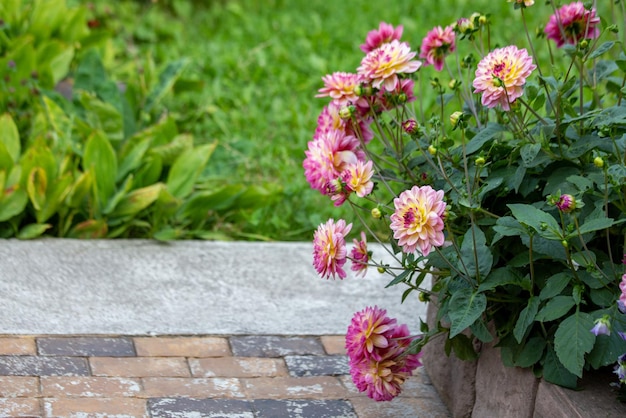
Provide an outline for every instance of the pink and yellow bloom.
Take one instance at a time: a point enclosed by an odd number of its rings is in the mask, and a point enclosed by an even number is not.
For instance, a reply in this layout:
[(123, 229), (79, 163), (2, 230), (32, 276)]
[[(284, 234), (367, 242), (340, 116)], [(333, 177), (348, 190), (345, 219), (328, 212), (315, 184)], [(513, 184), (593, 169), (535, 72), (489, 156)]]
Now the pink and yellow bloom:
[(355, 192), (358, 197), (364, 197), (370, 194), (374, 185), (371, 179), (373, 175), (373, 165), (372, 161), (364, 162), (359, 160), (354, 163), (347, 166), (346, 170), (341, 174), (346, 186), (349, 190)]
[(378, 48), (385, 43), (389, 43), (393, 40), (400, 40), (403, 32), (403, 27), (401, 24), (395, 28), (390, 24), (384, 22), (380, 22), (378, 30), (369, 31), (366, 38), (365, 43), (360, 46), (361, 50), (366, 54)]
[(426, 60), (427, 64), (432, 64), (437, 71), (441, 71), (443, 67), (445, 57), (456, 49), (454, 27), (451, 25), (444, 28), (438, 26), (431, 30), (423, 40), (421, 46), (420, 57)]
[(319, 93), (314, 97), (329, 97), (341, 105), (346, 105), (350, 103), (356, 103), (359, 99), (355, 92), (355, 88), (359, 83), (359, 78), (357, 74), (342, 72), (334, 72), (334, 73), (327, 75), (322, 78), (325, 84), (323, 88), (319, 89)]
[(394, 200), (395, 212), (390, 216), (391, 223), (390, 227), (394, 232), (394, 237), (405, 253), (414, 253), (418, 248), (422, 255), (427, 256), (431, 251), (433, 246), (438, 247), (444, 245), (444, 215), (446, 208), (446, 204), (443, 200), (444, 192), (441, 190), (437, 191), (429, 186), (415, 186), (411, 189), (403, 192)]
[(475, 73), (475, 78), (473, 82), (474, 92), (483, 94), (481, 101), (484, 106), (493, 108), (499, 105), (506, 111), (510, 111), (510, 104), (523, 95), (523, 88), (527, 79), (536, 67), (525, 49), (520, 49), (512, 45), (502, 48), (495, 49), (480, 61)]
[(367, 270), (370, 254), (367, 247), (367, 241), (365, 233), (361, 231), (361, 240), (353, 239), (354, 246), (351, 251), (350, 257), (352, 262), (351, 270), (355, 272), (357, 276), (364, 276)]
[(360, 392), (366, 392), (369, 397), (377, 401), (388, 401), (399, 395), (401, 391), (401, 386), (417, 367), (421, 366), (421, 353), (411, 355), (406, 352), (412, 342), (417, 337), (411, 337), (407, 325), (397, 325), (397, 321), (386, 316), (386, 311), (375, 306), (366, 308), (354, 314), (346, 336), (346, 348), (350, 361), (350, 371), (353, 381)]
[(525, 7), (529, 7), (533, 5), (534, 5), (534, 0), (506, 0), (509, 2), (514, 2), (517, 4), (522, 5)]
[(601, 20), (596, 14), (595, 7), (590, 10), (585, 8), (582, 2), (578, 1), (560, 7), (550, 18), (544, 30), (548, 39), (553, 39), (556, 43), (557, 47), (561, 47), (565, 44), (570, 44), (574, 45), (583, 39), (594, 39), (598, 37), (600, 33), (599, 25)]
[(347, 259), (347, 251), (345, 238), (352, 228), (352, 224), (346, 224), (345, 220), (341, 219), (336, 222), (331, 218), (324, 224), (320, 224), (314, 235), (313, 243), (314, 247), (313, 253), (314, 257), (313, 264), (317, 272), (324, 278), (336, 278), (337, 275), (342, 279), (346, 277), (346, 272), (342, 269)]
[(618, 300), (622, 302), (622, 304), (626, 305), (626, 274), (624, 274), (619, 285), (619, 287), (621, 291), (621, 293)]
[(413, 60), (417, 53), (412, 51), (407, 43), (396, 40), (392, 40), (391, 42), (382, 44), (379, 48), (373, 50), (366, 55), (357, 69), (358, 74), (366, 81), (370, 81), (374, 88), (383, 89), (390, 92), (395, 90), (399, 83), (399, 74), (406, 74), (415, 72), (421, 67), (422, 63), (417, 60)]

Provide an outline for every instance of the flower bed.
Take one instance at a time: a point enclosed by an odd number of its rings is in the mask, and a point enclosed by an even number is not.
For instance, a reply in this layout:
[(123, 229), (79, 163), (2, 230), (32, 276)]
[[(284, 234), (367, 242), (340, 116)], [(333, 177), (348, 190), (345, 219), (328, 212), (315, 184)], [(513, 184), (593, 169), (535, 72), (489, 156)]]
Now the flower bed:
[[(365, 230), (349, 253), (346, 242), (354, 224), (332, 219), (321, 225), (314, 237), (314, 266), (323, 278), (345, 278), (348, 259), (357, 274), (372, 266), (392, 277), (389, 286), (406, 285), (405, 297), (416, 290), (422, 300), (438, 299), (437, 317), (429, 324), (423, 324), (420, 335), (398, 334), (394, 321), (377, 308), (356, 313), (354, 321), (360, 322), (358, 340), (347, 341), (356, 383), (378, 401), (395, 397), (410, 368), (404, 368), (407, 357), (421, 354), (434, 341), (441, 341), (429, 359), (452, 354), (462, 360), (477, 361), (481, 349), (497, 343), (501, 363), (563, 387), (577, 388), (586, 372), (615, 365), (615, 384), (626, 384), (626, 255), (626, 106), (624, 102), (626, 57), (620, 43), (624, 12), (623, 4), (602, 4), (608, 22), (601, 22), (598, 9), (575, 2), (560, 6), (552, 0), (541, 6), (518, 0), (519, 29), (527, 33), (526, 45), (493, 45), (492, 24), (496, 18), (479, 12), (445, 27), (435, 27), (423, 38), (419, 54), (402, 40), (403, 28), (384, 23), (369, 33), (361, 48), (365, 55), (354, 73), (338, 72), (325, 76), (318, 96), (332, 99), (320, 115), (313, 140), (309, 142), (303, 166), (311, 187), (330, 197), (336, 206), (350, 204)], [(383, 242), (398, 265), (382, 264), (367, 248), (367, 239)], [(537, 38), (527, 32), (527, 16), (530, 11), (546, 18)], [(431, 275), (436, 278), (433, 288), (424, 287), (424, 280)]]

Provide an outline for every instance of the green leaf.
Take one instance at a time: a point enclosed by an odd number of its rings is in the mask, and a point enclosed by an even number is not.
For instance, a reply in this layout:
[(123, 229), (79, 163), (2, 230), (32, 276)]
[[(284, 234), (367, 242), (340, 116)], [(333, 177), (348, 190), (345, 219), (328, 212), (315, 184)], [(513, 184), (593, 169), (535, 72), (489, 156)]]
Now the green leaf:
[(541, 322), (547, 322), (555, 320), (560, 318), (566, 314), (575, 306), (575, 302), (572, 296), (567, 296), (563, 295), (561, 296), (557, 296), (549, 300), (546, 304), (538, 313), (535, 319)]
[(589, 314), (578, 311), (562, 321), (557, 330), (554, 337), (555, 351), (559, 360), (567, 370), (578, 377), (582, 377), (582, 372), (585, 362), (584, 360), (585, 354), (591, 351), (595, 342), (595, 335), (590, 331), (594, 325), (593, 318)]
[(615, 363), (618, 357), (626, 352), (626, 342), (615, 331), (609, 335), (599, 335), (596, 337), (596, 341), (592, 351), (588, 354), (587, 362), (595, 369), (613, 364)]
[(482, 293), (461, 290), (454, 293), (450, 299), (449, 306), (449, 310), (448, 314), (451, 322), (450, 333), (451, 338), (461, 333), (476, 321), (482, 315), (486, 308), (486, 296)]
[(457, 357), (462, 360), (467, 361), (475, 360), (478, 356), (474, 348), (471, 340), (464, 334), (460, 334), (450, 338), (451, 347)]
[(615, 42), (613, 41), (606, 41), (588, 55), (587, 59), (594, 59), (602, 55), (607, 52), (614, 46)]
[(84, 171), (94, 170), (93, 171), (97, 204), (101, 212), (107, 205), (109, 199), (115, 191), (115, 182), (117, 170), (117, 160), (115, 152), (108, 139), (99, 131), (95, 131), (89, 138), (85, 146), (83, 160), (83, 167)]
[(50, 224), (41, 224), (37, 223), (35, 224), (31, 224), (27, 225), (20, 229), (17, 235), (17, 239), (31, 239), (36, 238), (40, 236), (47, 230), (53, 226)]
[(546, 340), (541, 337), (533, 337), (528, 340), (522, 349), (515, 358), (515, 366), (519, 367), (526, 368), (530, 367), (537, 363), (542, 358), (546, 345)]
[(493, 123), (489, 123), (487, 126), (482, 129), (467, 143), (466, 150), (467, 155), (470, 155), (480, 150), (484, 144), (492, 139), (501, 132), (505, 132), (507, 129), (505, 126)]
[(6, 150), (13, 160), (13, 162), (17, 162), (21, 153), (21, 144), (18, 130), (10, 114), (6, 113), (0, 116), (0, 140), (5, 146)]
[(9, 192), (4, 191), (4, 196), (0, 198), (0, 222), (6, 221), (23, 212), (28, 203), (28, 195), (24, 189), (15, 189)]
[(519, 316), (513, 331), (515, 337), (517, 341), (521, 343), (528, 329), (534, 321), (537, 313), (540, 301), (539, 297), (531, 296), (526, 307), (522, 310)]
[(572, 274), (568, 272), (560, 272), (548, 278), (544, 287), (541, 291), (539, 297), (542, 301), (549, 299), (560, 294), (565, 288), (573, 278)]
[[(468, 229), (463, 239), (461, 247), (461, 256), (468, 276), (474, 278), (479, 276), (486, 277), (490, 273), (493, 262), (493, 256), (486, 243), (486, 239), (485, 235), (481, 229), (476, 226)], [(476, 264), (478, 261), (478, 267)]]
[(564, 387), (575, 389), (577, 385), (577, 377), (566, 368), (559, 360), (553, 348), (549, 345), (546, 355), (543, 367), (543, 376), (546, 381)]
[(170, 170), (166, 183), (168, 189), (176, 198), (183, 198), (189, 195), (193, 190), (195, 184), (199, 176), (202, 172), (215, 148), (216, 148), (217, 142), (203, 145), (193, 149), (189, 149), (178, 157)]
[(482, 292), (495, 289), (497, 287), (509, 285), (513, 285), (522, 286), (521, 282), (522, 282), (521, 278), (517, 270), (507, 266), (508, 267), (503, 267), (493, 270), (487, 277), (480, 285), (478, 289), (479, 292)]
[(520, 151), (520, 155), (523, 163), (525, 167), (531, 167), (536, 165), (535, 160), (541, 149), (541, 144), (537, 143), (533, 144), (526, 144), (521, 147)]
[(563, 235), (561, 229), (556, 219), (549, 214), (531, 205), (525, 204), (508, 204), (507, 206), (511, 209), (513, 216), (521, 223), (529, 226), (536, 230), (539, 235), (550, 240), (563, 240)]
[(144, 112), (149, 113), (156, 104), (161, 100), (162, 100), (172, 87), (180, 76), (190, 61), (186, 58), (184, 58), (169, 63), (159, 76), (159, 82), (149, 94), (144, 107)]
[(479, 318), (469, 327), (473, 335), (481, 341), (481, 342), (486, 343), (493, 341), (493, 337), (489, 331), (483, 319)]
[(29, 174), (26, 185), (27, 192), (32, 205), (36, 211), (40, 211), (45, 204), (48, 180), (45, 170), (40, 167), (34, 167)]
[(573, 233), (569, 234), (567, 238), (577, 237), (578, 233), (583, 234), (595, 231), (602, 230), (609, 228), (614, 225), (614, 220), (611, 218), (598, 218), (586, 221), (583, 225), (581, 225), (577, 233), (575, 230)]
[(112, 217), (117, 216), (121, 216), (134, 215), (146, 208), (157, 200), (164, 187), (163, 183), (156, 183), (156, 184), (131, 191), (121, 199), (111, 214)]

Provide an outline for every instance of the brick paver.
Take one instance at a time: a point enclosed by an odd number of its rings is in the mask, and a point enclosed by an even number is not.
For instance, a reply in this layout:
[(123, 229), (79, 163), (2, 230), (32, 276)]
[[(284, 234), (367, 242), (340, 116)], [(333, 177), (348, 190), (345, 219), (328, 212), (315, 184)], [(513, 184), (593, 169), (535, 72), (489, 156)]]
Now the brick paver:
[(391, 402), (376, 403), (358, 391), (351, 381), (343, 336), (110, 336), (0, 336), (0, 417), (106, 417), (149, 417), (215, 416), (252, 418), (311, 417), (383, 418), (390, 417), (450, 417), (422, 369), (405, 383), (404, 392)]

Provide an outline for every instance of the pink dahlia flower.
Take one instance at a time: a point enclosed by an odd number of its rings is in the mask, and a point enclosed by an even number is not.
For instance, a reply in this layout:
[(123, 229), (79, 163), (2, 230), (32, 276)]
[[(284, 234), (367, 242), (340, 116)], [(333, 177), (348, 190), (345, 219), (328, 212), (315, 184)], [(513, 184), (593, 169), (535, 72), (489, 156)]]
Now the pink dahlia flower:
[(444, 242), (444, 223), (443, 219), (446, 205), (443, 199), (444, 194), (442, 190), (436, 191), (430, 186), (415, 186), (411, 189), (402, 192), (399, 197), (394, 199), (395, 212), (390, 217), (391, 223), (390, 227), (394, 232), (394, 237), (405, 253), (413, 253), (418, 249), (425, 257), (429, 254), (433, 246), (441, 246)]
[(399, 83), (399, 79), (398, 74), (404, 74), (416, 72), (421, 67), (422, 63), (413, 59), (417, 53), (410, 50), (410, 46), (406, 43), (393, 40), (368, 53), (363, 59), (360, 66), (357, 69), (358, 74), (366, 80), (371, 82), (373, 88), (384, 89), (390, 92), (396, 89)]
[(380, 22), (378, 30), (373, 30), (368, 32), (365, 43), (360, 46), (361, 50), (366, 54), (380, 47), (382, 44), (391, 42), (393, 40), (398, 40), (401, 38), (403, 31), (403, 27), (401, 24), (395, 28), (390, 24), (384, 22)]
[(356, 94), (354, 90), (357, 85), (359, 85), (359, 79), (357, 74), (342, 72), (335, 72), (332, 74), (327, 75), (322, 78), (324, 82), (325, 86), (319, 90), (319, 94), (314, 97), (328, 97), (342, 105), (346, 105), (350, 103), (356, 103), (359, 98)]
[(559, 197), (559, 198), (556, 203), (557, 208), (562, 212), (567, 213), (572, 212), (576, 207), (576, 202), (575, 197), (569, 194), (564, 194)]
[(359, 159), (363, 159), (364, 155), (363, 151), (357, 149), (360, 145), (358, 139), (352, 136), (347, 136), (343, 131), (335, 130), (329, 130), (308, 143), (308, 148), (305, 152), (306, 157), (303, 163), (306, 178), (312, 188), (317, 190), (324, 194), (327, 194), (328, 183), (338, 178), (348, 165), (356, 163)]
[(361, 240), (353, 239), (354, 246), (351, 251), (350, 257), (352, 261), (351, 270), (355, 272), (357, 276), (359, 275), (364, 276), (366, 272), (368, 267), (369, 257), (369, 253), (367, 247), (367, 241), (365, 233), (361, 231)]
[(345, 236), (351, 231), (352, 224), (346, 225), (345, 220), (341, 219), (336, 222), (331, 218), (324, 224), (320, 224), (314, 235), (314, 250), (313, 252), (314, 256), (313, 265), (322, 278), (328, 278), (338, 276), (342, 279), (346, 277), (343, 267), (347, 259), (347, 252), (345, 240)]
[(626, 274), (624, 274), (619, 285), (621, 292), (619, 299), (625, 306), (626, 304)]
[(369, 397), (377, 401), (388, 401), (399, 395), (401, 391), (401, 386), (417, 367), (421, 366), (421, 353), (415, 354), (408, 354), (407, 349), (415, 338), (410, 336), (407, 325), (397, 325), (396, 320), (386, 316), (386, 311), (375, 306), (366, 308), (362, 311), (355, 313), (346, 335), (346, 347), (350, 362), (350, 373), (355, 384), (359, 391), (366, 392)]
[(557, 10), (555, 14), (551, 16), (544, 30), (546, 34), (547, 38), (554, 40), (559, 48), (566, 44), (574, 44), (583, 39), (593, 39), (598, 37), (600, 33), (598, 26), (600, 23), (600, 19), (596, 14), (596, 9), (586, 10), (582, 2), (578, 1), (563, 6)]
[(342, 176), (347, 188), (351, 191), (355, 192), (358, 197), (364, 197), (370, 194), (373, 188), (373, 183), (371, 180), (373, 173), (373, 165), (372, 161), (365, 162), (361, 161), (355, 161), (357, 163), (349, 164), (346, 169), (342, 174)]
[(453, 26), (451, 25), (443, 29), (440, 25), (431, 30), (423, 40), (421, 46), (420, 57), (426, 60), (427, 64), (432, 64), (437, 71), (441, 71), (443, 67), (445, 57), (451, 52), (455, 51), (455, 34)]
[(512, 45), (506, 47), (493, 50), (479, 62), (475, 73), (476, 77), (472, 83), (476, 93), (482, 93), (482, 104), (490, 108), (500, 105), (506, 111), (510, 110), (510, 104), (523, 95), (523, 87), (527, 78), (536, 67), (525, 49), (520, 49)]

